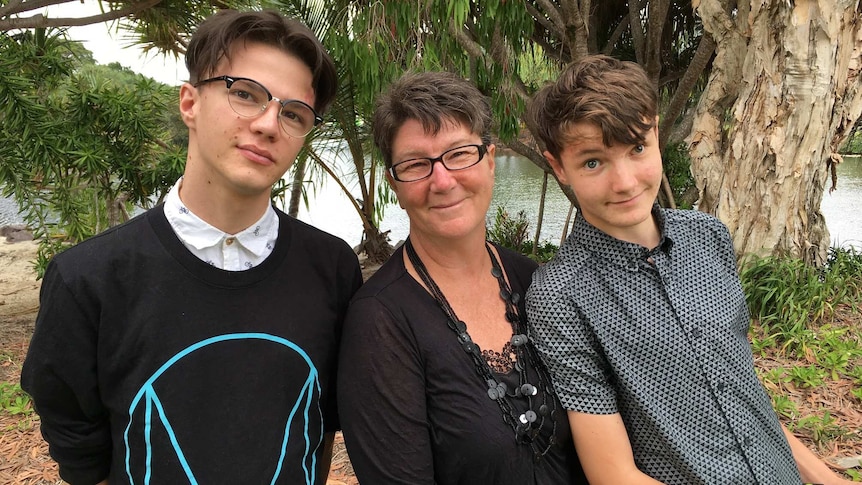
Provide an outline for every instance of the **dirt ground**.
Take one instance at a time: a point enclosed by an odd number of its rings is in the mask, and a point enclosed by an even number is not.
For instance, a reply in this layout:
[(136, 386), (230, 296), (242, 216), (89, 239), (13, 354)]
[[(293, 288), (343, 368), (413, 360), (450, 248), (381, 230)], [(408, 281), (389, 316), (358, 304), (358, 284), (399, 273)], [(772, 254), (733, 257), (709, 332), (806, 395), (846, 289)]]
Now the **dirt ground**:
[[(38, 305), (39, 282), (36, 280), (32, 265), (36, 252), (36, 245), (32, 240), (8, 244), (0, 237), (0, 385), (18, 382), (22, 363), (33, 327)], [(14, 484), (31, 485), (60, 484), (56, 464), (47, 456), (47, 446), (41, 438), (38, 417), (33, 413), (27, 420), (0, 410), (0, 484)], [(838, 381), (818, 388), (805, 390), (782, 386), (781, 392), (789, 396), (796, 402), (802, 416), (816, 414), (825, 407), (844, 429), (855, 430), (852, 436), (832, 440), (826, 448), (817, 449), (818, 454), (839, 469), (845, 467), (858, 467), (862, 456), (862, 410), (847, 394), (848, 382)], [(358, 485), (347, 455), (340, 433), (337, 438), (328, 485)], [(758, 358), (757, 367), (768, 369), (785, 363), (771, 359)], [(847, 312), (843, 318), (851, 319), (858, 328), (862, 328), (862, 316), (854, 312)], [(800, 436), (810, 447), (811, 443), (807, 436)]]

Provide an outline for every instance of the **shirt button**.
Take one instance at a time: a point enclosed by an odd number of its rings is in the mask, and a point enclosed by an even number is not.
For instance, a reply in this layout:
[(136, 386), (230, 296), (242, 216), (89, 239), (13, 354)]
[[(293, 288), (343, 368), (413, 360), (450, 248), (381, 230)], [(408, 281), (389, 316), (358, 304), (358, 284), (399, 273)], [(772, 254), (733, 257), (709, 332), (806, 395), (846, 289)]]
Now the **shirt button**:
[(692, 336), (696, 339), (700, 339), (702, 336), (702, 332), (700, 328), (696, 327), (692, 329)]
[(743, 441), (743, 443), (745, 447), (749, 447), (752, 445), (752, 441), (750, 437), (745, 437)]
[(726, 384), (723, 382), (718, 382), (716, 385), (716, 389), (720, 392), (724, 391), (726, 387)]
[(225, 244), (229, 246), (233, 244), (235, 240), (235, 238), (231, 237), (232, 238), (228, 238), (225, 240)]

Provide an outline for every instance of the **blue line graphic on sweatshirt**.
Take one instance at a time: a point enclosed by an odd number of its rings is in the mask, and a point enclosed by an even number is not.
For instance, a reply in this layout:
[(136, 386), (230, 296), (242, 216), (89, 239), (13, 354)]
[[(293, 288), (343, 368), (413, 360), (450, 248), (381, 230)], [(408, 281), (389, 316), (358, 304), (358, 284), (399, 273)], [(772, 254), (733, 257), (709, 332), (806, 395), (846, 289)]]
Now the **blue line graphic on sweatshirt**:
[[(312, 485), (316, 478), (316, 457), (314, 452), (320, 443), (312, 443), (309, 434), (309, 417), (313, 407), (318, 416), (321, 410), (314, 403), (319, 400), (320, 390), (318, 371), (305, 351), (292, 342), (283, 338), (263, 333), (239, 333), (218, 336), (207, 339), (184, 349), (166, 362), (144, 383), (129, 407), (129, 422), (124, 433), (125, 455), (125, 470), (131, 484), (136, 483), (132, 470), (131, 460), (132, 448), (129, 441), (129, 435), (135, 421), (133, 417), (136, 409), (140, 410), (139, 406), (143, 406), (143, 432), (145, 452), (145, 473), (142, 481), (136, 482), (149, 485), (152, 479), (159, 484), (159, 479), (152, 476), (152, 457), (153, 453), (151, 437), (154, 419), (161, 424), (169, 439), (178, 460), (190, 484), (195, 485), (199, 483), (183, 452), (182, 446), (166, 411), (154, 387), (158, 379), (175, 364), (196, 351), (221, 342), (243, 340), (259, 340), (271, 342), (281, 345), (291, 350), (304, 360), (308, 367), (308, 376), (290, 412), (285, 427), (276, 469), (270, 483), (274, 485), (284, 469), (287, 447), (290, 440), (290, 429), (298, 414), (303, 426), (302, 438), (305, 446), (301, 465), (306, 485)], [(320, 437), (324, 433), (321, 421)], [(300, 477), (289, 477), (295, 481)]]

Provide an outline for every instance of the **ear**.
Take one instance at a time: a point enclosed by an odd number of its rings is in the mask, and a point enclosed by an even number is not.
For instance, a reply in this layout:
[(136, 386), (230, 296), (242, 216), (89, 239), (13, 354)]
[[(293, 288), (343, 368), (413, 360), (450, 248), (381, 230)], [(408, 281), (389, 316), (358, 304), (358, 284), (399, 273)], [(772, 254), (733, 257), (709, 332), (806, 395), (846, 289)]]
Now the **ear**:
[(562, 162), (555, 157), (548, 151), (544, 151), (543, 155), (550, 165), (559, 181), (565, 185), (569, 185), (566, 176), (565, 172), (563, 169)]
[(496, 146), (493, 144), (489, 144), (487, 148), (487, 152), (486, 157), (488, 157), (488, 162), (492, 175), (495, 173), (495, 156)]
[(180, 87), (179, 100), (179, 108), (182, 120), (189, 129), (193, 129), (195, 126), (195, 119), (199, 103), (198, 90), (189, 83), (185, 83)]

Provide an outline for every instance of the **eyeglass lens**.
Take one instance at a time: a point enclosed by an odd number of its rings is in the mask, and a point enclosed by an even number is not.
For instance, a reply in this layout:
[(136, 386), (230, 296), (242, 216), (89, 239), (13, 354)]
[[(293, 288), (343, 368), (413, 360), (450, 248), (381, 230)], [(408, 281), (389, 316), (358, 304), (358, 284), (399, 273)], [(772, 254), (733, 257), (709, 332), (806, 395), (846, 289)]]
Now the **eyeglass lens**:
[(468, 168), (478, 163), (481, 159), (483, 154), (480, 145), (468, 145), (448, 150), (435, 159), (427, 158), (420, 158), (408, 160), (397, 164), (392, 167), (395, 176), (397, 180), (406, 182), (419, 180), (430, 176), (433, 171), (433, 164), (437, 161), (441, 161), (445, 168), (449, 170), (460, 170)]
[[(233, 82), (228, 91), (229, 104), (238, 115), (249, 117), (256, 116), (266, 109), (271, 100), (270, 96), (263, 86), (250, 80), (238, 79)], [(282, 104), (279, 119), (281, 125), (286, 133), (292, 136), (302, 137), (307, 135), (315, 125), (315, 116), (313, 111), (306, 105), (300, 101), (290, 100), (284, 102), (278, 101)]]

